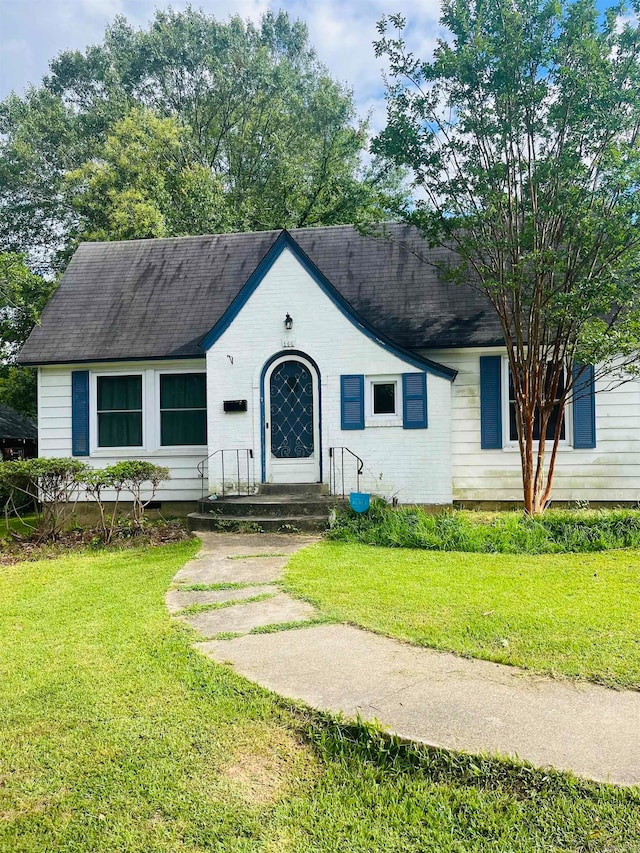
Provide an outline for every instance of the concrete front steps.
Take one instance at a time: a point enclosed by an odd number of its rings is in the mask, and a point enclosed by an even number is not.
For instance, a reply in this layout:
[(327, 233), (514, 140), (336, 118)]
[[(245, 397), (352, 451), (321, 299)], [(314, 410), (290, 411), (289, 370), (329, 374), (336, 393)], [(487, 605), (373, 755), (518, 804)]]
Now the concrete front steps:
[(223, 498), (209, 498), (200, 502), (200, 511), (187, 516), (189, 529), (193, 531), (233, 530), (263, 532), (309, 532), (322, 531), (328, 527), (332, 510), (339, 503), (338, 499), (329, 496), (327, 484), (261, 484), (257, 495), (247, 496), (227, 496)]

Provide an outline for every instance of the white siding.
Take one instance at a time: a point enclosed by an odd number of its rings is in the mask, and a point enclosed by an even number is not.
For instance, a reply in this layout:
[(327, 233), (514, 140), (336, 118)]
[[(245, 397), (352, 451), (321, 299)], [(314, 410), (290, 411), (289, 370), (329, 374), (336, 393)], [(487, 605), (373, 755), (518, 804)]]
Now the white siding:
[[(597, 447), (590, 450), (575, 450), (570, 447), (560, 449), (557, 463), (553, 498), (560, 501), (588, 500), (593, 501), (640, 501), (640, 381), (632, 381), (606, 391), (608, 383), (600, 380), (596, 386), (596, 425)], [(485, 354), (499, 354), (504, 350), (460, 350), (425, 351), (425, 355), (460, 372), (453, 386), (452, 407), (452, 468), (454, 500), (522, 500), (519, 452), (515, 449), (480, 450), (480, 402), (479, 357)]]
[[(70, 457), (72, 453), (71, 373), (75, 369), (88, 369), (91, 375), (90, 389), (91, 455), (82, 459), (95, 467), (103, 467), (125, 458), (142, 459), (170, 468), (170, 480), (162, 484), (157, 499), (167, 501), (198, 500), (201, 495), (202, 483), (197, 474), (197, 465), (207, 453), (207, 448), (160, 448), (158, 435), (159, 405), (157, 390), (157, 374), (165, 370), (193, 371), (204, 370), (205, 360), (183, 361), (127, 362), (48, 367), (38, 368), (39, 454), (46, 457)], [(143, 421), (144, 446), (123, 451), (95, 448), (95, 397), (93, 376), (115, 372), (143, 373), (144, 401)]]
[[(329, 482), (328, 448), (334, 446), (347, 446), (365, 461), (361, 489), (407, 502), (442, 504), (451, 502), (450, 441), (450, 412), (451, 384), (449, 380), (428, 373), (427, 382), (429, 429), (403, 430), (401, 417), (391, 425), (368, 425), (364, 430), (342, 431), (340, 425), (340, 378), (341, 374), (395, 375), (418, 370), (374, 341), (343, 314), (310, 276), (290, 251), (285, 250), (226, 330), (207, 353), (209, 432), (210, 451), (231, 448), (252, 448), (255, 453), (255, 479), (261, 480), (261, 372), (267, 361), (288, 346), (307, 355), (318, 365), (321, 378), (321, 431), (323, 482)], [(247, 413), (223, 413), (223, 400), (240, 398), (248, 401)], [(283, 321), (287, 312), (294, 318), (292, 333), (285, 333)], [(354, 486), (352, 471), (345, 462), (347, 488)], [(215, 488), (218, 475), (212, 464), (211, 487)]]

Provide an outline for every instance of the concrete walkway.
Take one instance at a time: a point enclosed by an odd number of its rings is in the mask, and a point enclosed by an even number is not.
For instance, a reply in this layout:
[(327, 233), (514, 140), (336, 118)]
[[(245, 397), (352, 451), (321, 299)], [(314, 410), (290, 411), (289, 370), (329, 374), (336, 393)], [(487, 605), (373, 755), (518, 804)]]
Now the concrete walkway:
[[(309, 536), (204, 534), (200, 555), (177, 573), (166, 601), (171, 612), (194, 627), (205, 640), (196, 646), (218, 662), (230, 662), (240, 674), (282, 695), (331, 712), (377, 721), (385, 728), (409, 739), (449, 749), (518, 757), (540, 767), (551, 766), (593, 779), (625, 785), (640, 784), (640, 692), (610, 690), (594, 685), (531, 675), (517, 668), (411, 646), (346, 625), (318, 624), (320, 615), (308, 604), (292, 598), (275, 587), (290, 554), (315, 540)], [(194, 584), (218, 587), (206, 590), (185, 589)]]

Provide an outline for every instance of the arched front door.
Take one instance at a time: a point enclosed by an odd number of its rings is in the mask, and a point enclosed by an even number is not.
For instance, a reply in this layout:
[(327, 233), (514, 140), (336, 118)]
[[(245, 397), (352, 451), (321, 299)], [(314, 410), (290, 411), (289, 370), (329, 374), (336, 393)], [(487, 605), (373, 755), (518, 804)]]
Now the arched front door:
[(267, 482), (282, 483), (305, 483), (316, 482), (320, 480), (319, 462), (320, 456), (318, 375), (313, 365), (302, 356), (292, 354), (276, 359), (266, 371), (264, 381), (265, 413), (265, 472)]

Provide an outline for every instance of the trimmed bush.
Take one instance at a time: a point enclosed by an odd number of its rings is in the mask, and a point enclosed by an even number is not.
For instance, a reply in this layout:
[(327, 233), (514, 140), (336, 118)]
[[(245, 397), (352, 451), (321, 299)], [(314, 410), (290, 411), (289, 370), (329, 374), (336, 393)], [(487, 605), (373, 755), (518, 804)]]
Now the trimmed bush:
[(400, 547), (433, 550), (487, 553), (521, 553), (526, 554), (574, 552), (591, 552), (640, 546), (640, 510), (549, 510), (542, 516), (533, 518), (520, 512), (504, 512), (491, 515), (461, 511), (430, 514), (418, 507), (393, 508), (381, 500), (374, 500), (368, 513), (358, 514), (348, 509), (339, 512), (334, 526), (328, 535), (330, 539), (389, 547)]
[[(110, 542), (119, 523), (120, 503), (123, 493), (131, 494), (132, 507), (127, 520), (129, 533), (137, 533), (142, 529), (145, 508), (156, 496), (160, 483), (169, 478), (169, 469), (145, 461), (128, 460), (100, 469), (94, 469), (78, 459), (68, 458), (40, 458), (0, 463), (0, 488), (8, 494), (5, 505), (5, 515), (18, 514), (19, 499), (28, 498), (36, 509), (36, 526), (25, 524), (36, 532), (40, 541), (58, 538), (69, 524), (78, 500), (82, 494), (96, 502), (100, 515), (99, 533), (105, 544)], [(107, 492), (113, 505), (107, 511)]]
[(84, 476), (89, 469), (84, 462), (71, 458), (40, 458), (10, 461), (0, 463), (0, 483), (10, 492), (5, 507), (5, 515), (18, 510), (17, 495), (22, 499), (27, 498), (34, 501), (37, 515), (36, 530), (41, 540), (56, 539), (62, 532), (69, 521), (79, 497)]
[[(155, 498), (160, 483), (169, 478), (169, 469), (152, 463), (138, 460), (126, 460), (101, 469), (93, 469), (86, 473), (83, 483), (87, 496), (93, 500), (98, 507), (100, 518), (99, 529), (102, 540), (107, 544), (111, 542), (117, 529), (123, 527), (121, 515), (121, 501), (123, 492), (130, 492), (132, 499), (132, 510), (127, 516), (130, 532), (135, 533), (142, 529), (145, 508)], [(108, 502), (106, 493), (111, 493), (112, 499)]]

